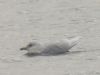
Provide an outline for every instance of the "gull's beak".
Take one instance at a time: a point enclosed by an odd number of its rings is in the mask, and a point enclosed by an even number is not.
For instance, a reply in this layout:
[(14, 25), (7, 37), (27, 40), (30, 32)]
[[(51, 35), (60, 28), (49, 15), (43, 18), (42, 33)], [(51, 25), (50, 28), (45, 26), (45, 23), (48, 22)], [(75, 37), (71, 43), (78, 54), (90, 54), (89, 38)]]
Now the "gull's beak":
[(20, 50), (27, 50), (27, 48), (20, 48)]

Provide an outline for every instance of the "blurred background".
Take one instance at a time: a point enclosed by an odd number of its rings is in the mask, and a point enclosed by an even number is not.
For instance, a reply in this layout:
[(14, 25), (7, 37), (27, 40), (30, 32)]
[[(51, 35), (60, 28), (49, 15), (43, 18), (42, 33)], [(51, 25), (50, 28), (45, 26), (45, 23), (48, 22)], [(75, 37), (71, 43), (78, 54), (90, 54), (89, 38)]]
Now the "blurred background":
[(98, 0), (0, 0), (0, 57), (16, 57), (22, 55), (19, 49), (24, 46), (30, 42), (35, 40), (44, 42), (45, 41), (51, 40), (60, 39), (72, 36), (80, 36), (84, 37), (82, 39), (76, 48), (75, 50), (75, 48), (72, 50), (85, 51), (97, 51), (98, 54), (100, 49), (100, 13), (100, 1)]

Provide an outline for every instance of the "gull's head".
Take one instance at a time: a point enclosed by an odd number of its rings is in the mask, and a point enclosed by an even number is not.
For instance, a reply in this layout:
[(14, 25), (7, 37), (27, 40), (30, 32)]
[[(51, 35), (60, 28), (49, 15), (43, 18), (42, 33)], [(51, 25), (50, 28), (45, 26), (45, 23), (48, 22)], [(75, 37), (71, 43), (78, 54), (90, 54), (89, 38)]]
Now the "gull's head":
[(32, 42), (34, 43), (30, 43), (25, 47), (19, 49), (21, 50), (29, 50), (29, 49), (38, 45), (36, 42)]
[(40, 53), (41, 49), (42, 48), (40, 43), (34, 42), (30, 43), (25, 47), (19, 49), (22, 50), (26, 50), (29, 54), (36, 53)]

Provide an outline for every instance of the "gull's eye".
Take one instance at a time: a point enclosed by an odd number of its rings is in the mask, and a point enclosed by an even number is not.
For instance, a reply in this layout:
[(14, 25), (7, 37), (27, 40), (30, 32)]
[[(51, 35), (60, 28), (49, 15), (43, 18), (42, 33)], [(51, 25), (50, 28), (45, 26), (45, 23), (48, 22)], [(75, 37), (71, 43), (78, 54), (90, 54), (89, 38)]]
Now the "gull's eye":
[(31, 47), (36, 45), (36, 43), (32, 43), (28, 44), (28, 47)]
[(33, 46), (34, 45), (30, 43), (28, 46), (29, 47)]

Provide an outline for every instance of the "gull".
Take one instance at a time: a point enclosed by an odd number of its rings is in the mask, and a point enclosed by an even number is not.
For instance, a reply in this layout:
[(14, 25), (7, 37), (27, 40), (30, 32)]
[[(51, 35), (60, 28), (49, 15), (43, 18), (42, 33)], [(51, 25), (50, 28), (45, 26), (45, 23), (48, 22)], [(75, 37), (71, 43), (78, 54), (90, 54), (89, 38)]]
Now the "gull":
[(32, 42), (27, 45), (27, 46), (20, 48), (20, 50), (26, 50), (28, 54), (32, 54), (33, 55), (37, 54), (42, 55), (54, 55), (63, 54), (69, 52), (69, 50), (73, 47), (78, 44), (78, 43), (81, 38), (81, 36), (72, 36), (74, 37), (70, 37), (56, 41), (53, 41), (44, 43), (42, 42), (43, 43), (37, 42)]

